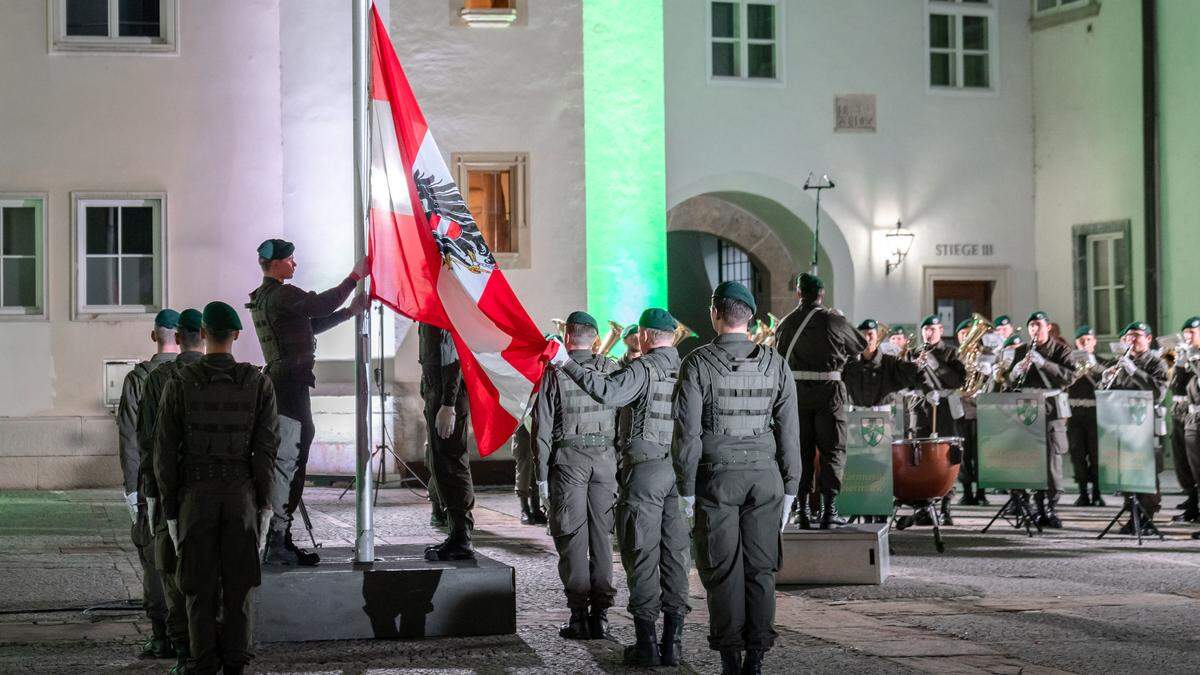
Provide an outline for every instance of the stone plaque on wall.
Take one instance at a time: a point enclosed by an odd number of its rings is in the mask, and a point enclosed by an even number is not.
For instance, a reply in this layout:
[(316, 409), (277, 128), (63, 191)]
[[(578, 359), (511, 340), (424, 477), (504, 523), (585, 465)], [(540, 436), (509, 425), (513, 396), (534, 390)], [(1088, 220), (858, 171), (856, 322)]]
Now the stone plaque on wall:
[(835, 96), (835, 132), (876, 132), (876, 97), (872, 94), (849, 94)]

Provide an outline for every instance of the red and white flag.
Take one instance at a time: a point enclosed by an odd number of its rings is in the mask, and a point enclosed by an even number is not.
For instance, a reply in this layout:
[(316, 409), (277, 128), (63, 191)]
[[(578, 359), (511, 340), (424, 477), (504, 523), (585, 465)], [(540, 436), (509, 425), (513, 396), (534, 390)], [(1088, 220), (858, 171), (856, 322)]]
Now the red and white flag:
[(495, 261), (443, 159), (412, 92), (378, 12), (372, 6), (370, 107), (370, 170), (369, 251), (372, 272), (371, 295), (401, 315), (448, 330), (453, 337), (461, 364), (480, 455), (486, 456), (510, 438), (527, 407), (548, 358), (558, 349), (557, 343), (548, 343), (522, 306)]

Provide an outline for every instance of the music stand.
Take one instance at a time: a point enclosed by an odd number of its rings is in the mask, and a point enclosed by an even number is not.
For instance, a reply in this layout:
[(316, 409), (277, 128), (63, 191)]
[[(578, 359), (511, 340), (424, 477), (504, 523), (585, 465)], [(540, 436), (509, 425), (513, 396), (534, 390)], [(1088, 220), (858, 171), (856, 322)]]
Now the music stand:
[[(1037, 521), (1031, 509), (1026, 491), (1022, 490), (1009, 490), (1009, 498), (1001, 507), (980, 533), (986, 533), (997, 520), (1002, 518), (1015, 529), (1025, 528), (1028, 537), (1032, 537), (1031, 523), (1035, 526), (1039, 534), (1043, 533), (1043, 528)], [(1014, 516), (1016, 520), (1010, 519), (1010, 515)]]
[(1122, 508), (1099, 535), (1097, 539), (1104, 538), (1125, 513), (1129, 512), (1132, 525), (1139, 546), (1142, 546), (1142, 532), (1144, 527), (1147, 532), (1163, 540), (1164, 536), (1154, 523), (1137, 498), (1137, 493), (1123, 492), (1124, 500)]

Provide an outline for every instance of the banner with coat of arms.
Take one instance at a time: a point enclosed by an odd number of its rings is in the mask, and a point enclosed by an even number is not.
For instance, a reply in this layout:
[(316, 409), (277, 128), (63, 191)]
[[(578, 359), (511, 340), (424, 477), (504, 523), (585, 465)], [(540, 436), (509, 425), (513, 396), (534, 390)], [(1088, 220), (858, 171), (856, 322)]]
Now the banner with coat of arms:
[(874, 515), (886, 515), (892, 512), (893, 490), (891, 443), (893, 439), (893, 416), (891, 412), (863, 410), (853, 410), (848, 413), (848, 432), (845, 468), (841, 490), (836, 499), (837, 508), (842, 515), (851, 516)]
[(1044, 399), (1039, 393), (988, 393), (977, 395), (978, 444), (979, 448), (978, 487), (1005, 490), (1018, 489), (1035, 490), (1044, 489), (1048, 486), (1045, 405)]
[(1099, 460), (1099, 485), (1102, 492), (1156, 493), (1156, 468), (1154, 448), (1154, 419), (1152, 391), (1109, 390), (1096, 392)]

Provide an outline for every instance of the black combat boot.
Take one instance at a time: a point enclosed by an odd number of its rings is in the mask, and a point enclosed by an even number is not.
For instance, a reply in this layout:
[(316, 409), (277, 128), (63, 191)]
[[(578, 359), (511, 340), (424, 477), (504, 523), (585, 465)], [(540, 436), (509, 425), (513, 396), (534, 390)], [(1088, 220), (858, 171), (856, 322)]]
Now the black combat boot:
[(222, 668), (222, 675), (242, 675), (245, 671), (245, 664), (224, 664)]
[(660, 653), (655, 632), (655, 624), (653, 620), (635, 619), (635, 644), (624, 648), (623, 659), (623, 665), (638, 667), (657, 667), (660, 663)]
[(296, 554), (285, 546), (285, 533), (281, 530), (271, 529), (268, 535), (263, 562), (268, 565), (294, 566), (299, 564), (298, 558)]
[(745, 657), (742, 666), (741, 675), (761, 675), (763, 671), (762, 666), (764, 652), (759, 650), (746, 650)]
[(1200, 518), (1200, 503), (1198, 503), (1196, 491), (1192, 491), (1187, 500), (1178, 506), (1184, 511), (1172, 518), (1172, 522), (1197, 522)]
[(588, 617), (587, 608), (572, 608), (569, 620), (560, 627), (559, 633), (560, 637), (576, 640), (586, 640), (591, 638), (591, 635), (588, 623)]
[(447, 515), (445, 509), (437, 502), (431, 502), (431, 507), (430, 526), (438, 528), (446, 528), (448, 524)]
[(959, 505), (973, 506), (979, 503), (972, 483), (969, 482), (963, 485), (963, 495), (959, 501)]
[(1045, 502), (1045, 492), (1040, 490), (1035, 493), (1036, 513), (1036, 524), (1040, 527), (1049, 527), (1049, 522)]
[(1176, 505), (1176, 509), (1187, 511), (1190, 509), (1195, 509), (1197, 505), (1197, 492), (1194, 490), (1188, 492), (1187, 498), (1182, 502)]
[(984, 506), (990, 505), (990, 501), (987, 499), (987, 491), (976, 484), (976, 497), (977, 505)]
[(664, 613), (663, 618), (662, 640), (659, 648), (661, 666), (678, 666), (681, 660), (682, 650), (682, 635), (684, 623), (683, 615)]
[(812, 516), (809, 501), (809, 497), (808, 493), (801, 492), (798, 496), (793, 506), (793, 522), (801, 529), (812, 529)]
[(534, 525), (547, 525), (547, 515), (541, 504), (541, 498), (539, 492), (536, 488), (531, 491), (530, 500), (532, 523)]
[(1196, 531), (1191, 534), (1191, 538), (1195, 540), (1200, 540), (1200, 531)]
[(829, 529), (846, 525), (847, 521), (838, 514), (835, 501), (835, 494), (826, 492), (822, 494), (822, 511), (820, 523), (820, 529)]
[(952, 499), (948, 496), (942, 498), (941, 502), (940, 511), (939, 525), (946, 526), (953, 526), (954, 524), (950, 509)]
[(1053, 529), (1062, 529), (1063, 525), (1057, 511), (1057, 504), (1060, 496), (1056, 493), (1047, 498), (1046, 514), (1047, 526)]
[(190, 657), (190, 653), (188, 644), (185, 639), (182, 643), (178, 642), (173, 642), (177, 656), (177, 660), (175, 665), (168, 672), (174, 675), (182, 675), (187, 672), (187, 662)]
[(1091, 506), (1098, 507), (1105, 507), (1106, 503), (1101, 495), (1098, 483), (1093, 483), (1091, 490)]
[(137, 657), (144, 659), (165, 659), (175, 657), (176, 653), (167, 637), (163, 636), (152, 636), (143, 644)]
[(588, 617), (588, 628), (591, 639), (612, 639), (609, 629), (609, 621), (607, 615), (607, 608), (597, 608), (593, 607)]
[(529, 497), (522, 496), (519, 497), (521, 508), (520, 522), (524, 525), (533, 525), (533, 516)]
[(1079, 483), (1079, 490), (1080, 494), (1073, 504), (1075, 506), (1087, 507), (1093, 505), (1089, 495), (1086, 483)]
[(318, 565), (320, 561), (320, 557), (317, 553), (308, 551), (295, 545), (292, 539), (290, 529), (286, 532), (284, 542), (285, 548), (296, 556), (298, 565), (303, 566), (314, 566)]
[(452, 531), (442, 543), (427, 547), (424, 552), (425, 559), (431, 561), (452, 561), (474, 559), (475, 555), (470, 536), (466, 531)]
[(741, 650), (733, 649), (721, 649), (722, 675), (741, 675), (743, 655)]

